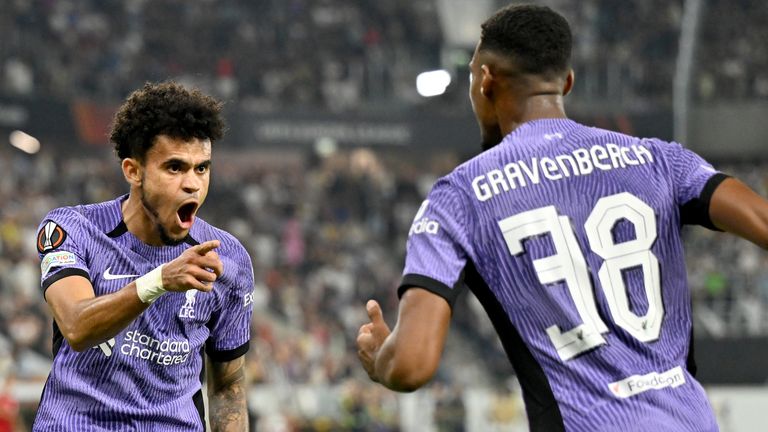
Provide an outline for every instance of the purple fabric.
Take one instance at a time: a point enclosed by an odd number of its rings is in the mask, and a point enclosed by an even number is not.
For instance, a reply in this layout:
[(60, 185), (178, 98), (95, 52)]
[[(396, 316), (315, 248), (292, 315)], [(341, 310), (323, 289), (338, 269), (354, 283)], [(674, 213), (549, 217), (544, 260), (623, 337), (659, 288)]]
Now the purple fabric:
[[(501, 144), (456, 168), (452, 173), (437, 181), (414, 221), (408, 240), (403, 287), (417, 285), (412, 280), (427, 280), (428, 289), (448, 299), (455, 297), (454, 291), (463, 289), (462, 272), (471, 260), (504, 314), (493, 318), (510, 321), (543, 371), (560, 410), (566, 430), (644, 430), (717, 431), (714, 415), (701, 386), (686, 370), (691, 330), (691, 305), (680, 233), (680, 206), (699, 196), (706, 183), (716, 172), (709, 163), (676, 143), (637, 138), (582, 125), (562, 118), (527, 122), (506, 137)], [(563, 277), (543, 284), (545, 260), (558, 252), (552, 232), (543, 232), (532, 222), (524, 228), (536, 235), (516, 234), (523, 250), (514, 254), (498, 223), (513, 216), (516, 222), (528, 212), (536, 216), (555, 215), (562, 232), (572, 232), (576, 242), (560, 250), (567, 266), (579, 267), (580, 255), (593, 304), (606, 329), (600, 333), (605, 342), (563, 361), (546, 330), (555, 324), (564, 332), (585, 322)], [(646, 289), (655, 257), (658, 262), (658, 283), (663, 311), (663, 319), (641, 323), (660, 327), (658, 338), (644, 342), (617, 324), (606, 293), (627, 293), (629, 312), (639, 316), (645, 315), (652, 297)], [(644, 252), (611, 260), (620, 267), (614, 288), (603, 286), (599, 270), (608, 261), (594, 250), (597, 242), (612, 251), (619, 245), (654, 236)], [(585, 224), (593, 213), (593, 225), (605, 224), (604, 219), (621, 215), (601, 237), (595, 227), (591, 239)], [(640, 258), (651, 264), (646, 267), (626, 264)], [(622, 381), (635, 375), (647, 376), (639, 381)], [(640, 385), (662, 387), (638, 392)], [(654, 378), (680, 366), (682, 371)], [(634, 392), (627, 397), (618, 396), (624, 390)], [(520, 377), (533, 371), (517, 370)], [(537, 271), (533, 263), (543, 266)]]
[[(60, 343), (41, 401), (33, 431), (111, 430), (166, 431), (203, 430), (204, 426), (194, 399), (200, 399), (203, 352), (207, 351), (213, 360), (233, 360), (248, 350), (252, 310), (253, 274), (251, 261), (243, 246), (231, 235), (197, 218), (189, 235), (199, 243), (213, 239), (221, 240), (221, 247), (216, 250), (224, 265), (224, 273), (216, 282), (212, 292), (167, 293), (158, 298), (150, 307), (111, 340), (81, 352), (74, 352), (57, 331), (53, 345)], [(68, 251), (75, 255), (77, 262), (50, 268), (42, 281), (43, 286), (62, 272), (86, 272), (97, 296), (115, 292), (137, 277), (174, 258), (189, 247), (189, 243), (160, 247), (145, 245), (129, 232), (108, 236), (122, 221), (121, 198), (108, 202), (53, 210), (44, 219), (41, 228), (49, 221), (56, 222), (66, 233), (66, 239), (59, 247), (40, 254), (42, 259), (53, 252), (69, 259)]]

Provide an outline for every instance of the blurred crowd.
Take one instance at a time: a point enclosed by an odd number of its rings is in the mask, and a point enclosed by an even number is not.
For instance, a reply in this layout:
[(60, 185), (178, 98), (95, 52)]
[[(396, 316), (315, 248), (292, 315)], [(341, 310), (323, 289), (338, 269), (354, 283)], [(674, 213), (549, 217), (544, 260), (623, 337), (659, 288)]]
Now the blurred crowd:
[[(338, 0), (273, 0), (253, 2), (240, 0), (170, 1), (124, 0), (8, 0), (0, 10), (0, 26), (5, 30), (0, 51), (0, 96), (75, 98), (117, 101), (146, 81), (173, 79), (193, 84), (225, 100), (236, 101), (256, 110), (291, 108), (322, 108), (340, 111), (416, 103), (415, 76), (422, 71), (445, 67), (455, 74), (455, 98), (444, 97), (444, 103), (466, 109), (466, 62), (474, 46), (467, 42), (464, 56), (451, 56), (443, 35), (452, 30), (441, 28), (440, 10), (456, 2), (433, 0), (348, 1)], [(576, 34), (573, 60), (579, 83), (575, 88), (572, 103), (599, 104), (644, 109), (671, 103), (684, 0), (638, 0), (622, 2), (611, 0), (541, 0), (566, 14)], [(761, 0), (704, 0), (694, 71), (694, 92), (698, 99), (768, 97), (768, 55), (763, 48), (767, 33), (768, 11)]]
[(172, 78), (193, 83), (224, 99), (239, 99), (252, 105), (273, 109), (285, 106), (321, 106), (340, 109), (353, 107), (363, 100), (397, 96), (404, 79), (410, 80), (419, 71), (438, 65), (441, 38), (433, 1), (415, 1), (271, 0), (262, 1), (222, 0), (195, 1), (99, 0), (76, 1), (72, 0), (28, 1), (9, 0), (0, 11), (0, 27), (7, 29), (0, 53), (6, 90), (16, 94), (105, 99), (121, 98), (144, 82)]
[[(378, 299), (391, 325), (397, 310), (396, 288), (399, 282), (405, 241), (412, 218), (431, 183), (458, 163), (458, 156), (448, 155), (421, 160), (412, 155), (356, 149), (322, 157), (308, 154), (217, 153), (211, 190), (200, 216), (236, 235), (252, 255), (257, 280), (252, 349), (247, 356), (248, 375), (253, 386), (342, 386), (345, 392), (365, 394), (350, 411), (326, 421), (380, 421), (384, 431), (397, 415), (397, 404), (381, 404), (388, 397), (382, 388), (368, 384), (355, 356), (354, 340), (359, 326), (365, 321), (364, 300)], [(115, 158), (107, 153), (88, 157), (44, 152), (35, 156), (5, 150), (0, 161), (0, 259), (0, 358), (5, 359), (0, 371), (21, 381), (44, 380), (49, 368), (51, 351), (51, 319), (39, 289), (39, 263), (34, 245), (35, 231), (42, 217), (53, 207), (109, 200), (127, 191)], [(686, 241), (698, 336), (768, 335), (768, 254), (756, 247), (727, 235), (687, 228)], [(458, 304), (443, 367), (436, 378), (449, 388), (472, 385), (509, 386), (492, 376), (509, 376), (510, 369), (488, 322), (471, 296), (463, 296)], [(721, 169), (739, 176), (765, 196), (768, 192), (765, 164), (726, 166)], [(285, 404), (285, 417), (301, 423), (301, 409)]]
[(577, 2), (565, 0), (544, 1), (562, 12), (570, 21), (574, 35), (573, 66), (577, 80), (569, 103), (584, 103), (590, 106), (618, 106), (640, 110), (646, 110), (661, 106), (671, 106), (673, 83), (683, 7), (683, 0), (651, 0), (618, 2), (613, 0), (590, 0)]
[(768, 38), (768, 8), (763, 0), (706, 0), (703, 17), (700, 27), (696, 89), (695, 95), (702, 101), (714, 101), (725, 98), (740, 101), (754, 99), (768, 100), (768, 52), (765, 48), (765, 42)]

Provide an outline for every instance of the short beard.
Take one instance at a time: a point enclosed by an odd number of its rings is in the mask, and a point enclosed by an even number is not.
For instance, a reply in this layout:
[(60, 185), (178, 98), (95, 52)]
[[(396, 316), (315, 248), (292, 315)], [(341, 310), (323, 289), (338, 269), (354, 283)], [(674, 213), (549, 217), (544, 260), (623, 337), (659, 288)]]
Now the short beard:
[[(175, 246), (182, 243), (186, 238), (176, 239), (170, 237), (162, 225), (158, 221), (155, 226), (160, 237), (161, 241), (164, 245), (171, 246)], [(160, 220), (159, 214), (156, 210), (146, 199), (144, 192), (142, 187), (141, 192), (141, 202), (146, 211), (153, 215), (156, 221)]]

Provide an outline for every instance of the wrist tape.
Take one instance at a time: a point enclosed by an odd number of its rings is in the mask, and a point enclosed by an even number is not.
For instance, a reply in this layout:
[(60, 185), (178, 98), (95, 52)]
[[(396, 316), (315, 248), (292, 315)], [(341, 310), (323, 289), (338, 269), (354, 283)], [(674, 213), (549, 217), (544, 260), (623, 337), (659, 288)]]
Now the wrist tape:
[(162, 275), (162, 270), (163, 266), (162, 264), (148, 273), (135, 280), (138, 297), (144, 303), (150, 304), (167, 291), (163, 288)]

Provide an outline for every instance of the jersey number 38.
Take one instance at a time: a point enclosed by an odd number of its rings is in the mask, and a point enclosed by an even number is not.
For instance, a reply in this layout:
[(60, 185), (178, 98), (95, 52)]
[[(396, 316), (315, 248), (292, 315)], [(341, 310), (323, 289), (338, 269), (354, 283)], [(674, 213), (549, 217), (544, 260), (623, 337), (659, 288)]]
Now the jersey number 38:
[[(643, 343), (658, 340), (664, 315), (660, 283), (659, 262), (650, 249), (657, 236), (656, 221), (653, 209), (634, 195), (626, 192), (600, 198), (584, 224), (590, 248), (603, 259), (598, 275), (613, 322)], [(545, 329), (560, 358), (565, 361), (607, 342), (602, 335), (609, 331), (598, 312), (585, 258), (576, 238), (568, 217), (559, 215), (553, 205), (524, 212), (504, 219), (498, 222), (511, 255), (523, 254), (523, 240), (531, 237), (549, 234), (554, 245), (554, 255), (535, 260), (533, 264), (540, 282), (544, 285), (562, 281), (566, 284), (582, 323), (571, 329), (565, 331), (555, 324)], [(641, 317), (631, 310), (622, 271), (638, 267), (642, 269), (644, 290), (648, 301), (647, 312)], [(612, 234), (613, 226), (623, 218), (634, 226), (635, 239), (617, 244)]]

